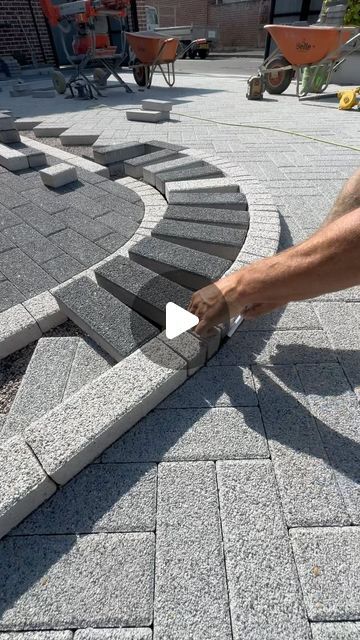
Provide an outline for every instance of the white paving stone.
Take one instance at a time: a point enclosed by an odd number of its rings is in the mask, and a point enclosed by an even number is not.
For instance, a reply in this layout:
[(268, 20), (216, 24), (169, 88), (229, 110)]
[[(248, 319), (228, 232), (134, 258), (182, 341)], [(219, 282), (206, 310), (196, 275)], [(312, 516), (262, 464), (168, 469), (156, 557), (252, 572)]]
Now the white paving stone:
[(352, 622), (333, 623), (313, 623), (311, 626), (312, 636), (313, 640), (359, 640), (360, 636), (360, 623)]
[(177, 195), (181, 196), (185, 192), (203, 193), (209, 195), (213, 192), (218, 193), (235, 193), (239, 191), (239, 186), (232, 179), (226, 178), (208, 178), (210, 179), (167, 182), (166, 185), (165, 193), (167, 201), (171, 204), (177, 204), (178, 200), (181, 204), (181, 199), (179, 200)]
[(75, 632), (74, 640), (152, 640), (152, 630), (148, 628), (140, 628), (126, 629), (114, 628), (112, 629), (80, 629)]
[(77, 181), (77, 173), (76, 168), (65, 163), (60, 163), (39, 171), (42, 180), (45, 185), (54, 189), (55, 189), (73, 182)]
[(174, 103), (170, 101), (160, 100), (148, 99), (146, 99), (141, 101), (141, 103), (142, 109), (146, 110), (155, 111), (164, 111), (166, 112), (171, 111)]
[(44, 333), (61, 324), (67, 320), (67, 318), (60, 309), (56, 300), (50, 292), (45, 292), (24, 302), (23, 305), (35, 320), (43, 333)]
[(73, 635), (72, 631), (30, 631), (28, 632), (0, 632), (0, 636), (2, 640), (73, 640)]
[(127, 120), (132, 121), (136, 121), (152, 123), (157, 123), (169, 120), (170, 119), (170, 115), (169, 111), (151, 110), (134, 109), (126, 112)]
[(41, 337), (42, 333), (37, 323), (27, 310), (20, 304), (5, 311), (0, 314), (0, 359), (20, 349)]
[(19, 151), (9, 147), (3, 144), (0, 144), (0, 165), (4, 167), (10, 171), (19, 171), (28, 168), (29, 164), (28, 157)]

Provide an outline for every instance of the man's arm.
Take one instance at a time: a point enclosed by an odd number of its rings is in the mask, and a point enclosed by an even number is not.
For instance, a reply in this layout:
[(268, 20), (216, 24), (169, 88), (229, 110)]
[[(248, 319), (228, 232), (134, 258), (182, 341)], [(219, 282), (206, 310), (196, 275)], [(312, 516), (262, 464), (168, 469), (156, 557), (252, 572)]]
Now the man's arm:
[(229, 276), (224, 278), (194, 294), (188, 309), (200, 318), (200, 322), (196, 329), (197, 333), (204, 335), (214, 326), (229, 318), (241, 314), (248, 318), (254, 318), (293, 301), (308, 299), (325, 293), (347, 288), (360, 284), (360, 207), (323, 227), (306, 241), (272, 257), (258, 261)]

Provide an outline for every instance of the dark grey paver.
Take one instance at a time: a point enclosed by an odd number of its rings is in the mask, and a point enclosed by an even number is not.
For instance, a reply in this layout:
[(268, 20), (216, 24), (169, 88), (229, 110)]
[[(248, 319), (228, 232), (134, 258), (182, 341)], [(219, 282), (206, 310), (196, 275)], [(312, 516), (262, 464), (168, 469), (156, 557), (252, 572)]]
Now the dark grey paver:
[(75, 478), (57, 492), (52, 499), (31, 515), (16, 529), (12, 531), (12, 535), (24, 535), (84, 533), (99, 532), (108, 533), (155, 530), (156, 482), (156, 465), (146, 464), (94, 464), (86, 468)]
[(18, 216), (26, 223), (34, 228), (44, 236), (48, 236), (53, 233), (63, 230), (66, 226), (61, 220), (54, 216), (50, 215), (38, 206), (32, 203), (28, 203), (24, 205), (16, 208), (14, 212)]
[(147, 149), (145, 144), (141, 143), (137, 143), (125, 143), (103, 147), (98, 148), (94, 147), (93, 152), (95, 162), (104, 165), (108, 165), (115, 162), (120, 162), (146, 153)]
[(230, 462), (217, 462), (217, 473), (219, 488), (220, 508), (228, 582), (233, 635), (234, 640), (241, 640), (245, 638), (253, 640), (289, 640), (310, 640), (311, 634), (307, 619), (300, 586), (277, 493), (276, 482), (270, 461), (252, 461)]
[(218, 257), (208, 255), (185, 247), (181, 247), (159, 239), (151, 237), (152, 238), (145, 238), (132, 247), (129, 252), (131, 259), (154, 271), (167, 277), (183, 286), (195, 289), (200, 288), (219, 278), (231, 266), (231, 262)]
[(0, 283), (0, 312), (1, 312), (9, 308), (15, 304), (22, 302), (25, 298), (24, 296), (14, 285), (7, 281), (5, 281)]
[(112, 229), (120, 233), (124, 237), (131, 238), (137, 230), (139, 225), (137, 221), (121, 215), (120, 211), (111, 211), (102, 216), (96, 220), (104, 226), (106, 226), (110, 230)]
[(311, 621), (342, 621), (359, 620), (360, 614), (360, 527), (330, 527), (326, 528), (294, 529), (290, 531), (290, 537), (303, 592), (308, 615)]
[(200, 179), (210, 177), (219, 177), (223, 176), (222, 171), (218, 168), (205, 163), (204, 166), (188, 168), (183, 168), (176, 171), (166, 171), (156, 174), (156, 187), (163, 195), (165, 192), (166, 182), (172, 182), (176, 181)]
[(162, 463), (159, 467), (157, 515), (157, 534), (154, 621), (154, 640), (187, 640), (191, 637), (199, 639), (212, 638), (220, 638), (227, 640), (232, 638), (220, 523), (215, 472), (215, 465), (210, 462), (195, 462), (191, 463)]
[(110, 232), (110, 229), (98, 219), (94, 220), (83, 214), (78, 210), (74, 208), (69, 208), (57, 214), (56, 218), (61, 220), (66, 226), (76, 231), (90, 240), (94, 241), (106, 235)]
[(161, 173), (180, 170), (178, 169), (183, 168), (200, 167), (205, 165), (204, 161), (188, 156), (184, 156), (176, 159), (165, 162), (161, 162), (146, 166), (143, 170), (143, 177), (144, 181), (150, 184), (155, 187), (156, 183), (156, 176)]
[(254, 385), (251, 373), (249, 369), (242, 367), (204, 367), (162, 403), (158, 408), (200, 408), (237, 406), (254, 406), (258, 404), (257, 398), (254, 389)]
[(334, 364), (310, 366), (301, 365), (297, 367), (312, 413), (317, 422), (318, 428), (331, 465), (334, 471), (345, 504), (353, 524), (360, 525), (360, 435), (359, 431), (360, 415), (360, 409), (358, 401), (350, 386), (341, 366), (335, 362)]
[(219, 226), (202, 224), (187, 221), (161, 220), (152, 231), (152, 236), (190, 248), (223, 258), (227, 260), (234, 260), (237, 256), (246, 238), (247, 231), (243, 229), (223, 227)]
[(219, 193), (193, 192), (190, 191), (182, 193), (177, 193), (177, 205), (185, 205), (207, 207), (228, 207), (239, 209), (243, 208), (245, 211), (247, 208), (247, 201), (245, 195), (240, 192), (238, 193)]
[(168, 205), (164, 218), (167, 219), (188, 221), (207, 224), (208, 225), (216, 224), (225, 226), (226, 225), (247, 229), (249, 224), (249, 216), (248, 212), (240, 209), (209, 207), (178, 205)]
[(139, 195), (130, 189), (125, 186), (113, 181), (107, 180), (98, 185), (102, 190), (122, 200), (127, 201), (131, 203), (140, 205), (141, 199)]
[(312, 623), (311, 628), (313, 640), (359, 640), (360, 636), (360, 622), (336, 622), (330, 623), (324, 622), (326, 623)]
[(142, 420), (102, 455), (102, 462), (132, 462), (237, 459), (248, 458), (268, 458), (269, 454), (260, 413), (258, 407), (238, 408), (227, 407), (211, 409), (169, 409), (155, 410)]
[(1, 233), (8, 238), (34, 261), (39, 264), (56, 257), (62, 253), (60, 249), (49, 240), (39, 233), (32, 227), (24, 223), (6, 229)]
[(0, 191), (0, 203), (9, 209), (19, 206), (26, 204), (26, 199), (19, 194), (15, 191), (3, 185)]
[(71, 278), (79, 273), (84, 270), (84, 265), (81, 264), (76, 260), (70, 256), (65, 253), (61, 253), (63, 254), (59, 256), (42, 264), (42, 268), (56, 281), (59, 283), (62, 283)]
[(154, 555), (154, 536), (150, 533), (124, 534), (100, 534), (84, 536), (34, 536), (10, 537), (2, 541), (0, 548), (0, 567), (4, 582), (0, 600), (1, 605), (0, 630), (65, 628), (96, 627), (149, 626), (152, 621), (153, 575)]
[(50, 289), (56, 285), (56, 281), (52, 278), (38, 265), (19, 249), (14, 249), (0, 254), (0, 270), (8, 279), (14, 285), (27, 297), (32, 297), (45, 290)]
[(129, 238), (125, 237), (119, 233), (113, 232), (108, 235), (101, 238), (96, 241), (96, 245), (97, 244), (108, 252), (109, 254), (114, 252), (125, 244), (126, 244)]
[(91, 218), (95, 218), (109, 211), (111, 207), (107, 205), (100, 200), (93, 200), (81, 194), (78, 190), (74, 190), (67, 193), (64, 193), (61, 197), (62, 201), (66, 203), (66, 208), (74, 208), (80, 211), (87, 216)]
[[(313, 416), (310, 410), (298, 376), (293, 366), (276, 366), (274, 367), (254, 367), (253, 371), (260, 406), (279, 487), (283, 508), (288, 526), (325, 526), (350, 524), (350, 519), (333, 470)], [(317, 365), (313, 373), (316, 377), (319, 366)]]
[(31, 189), (26, 191), (26, 198), (46, 211), (51, 214), (57, 213), (62, 210), (68, 208), (68, 205), (64, 199), (54, 191), (52, 191), (45, 187), (39, 188)]
[(14, 435), (23, 433), (26, 426), (49, 411), (62, 401), (71, 367), (76, 351), (78, 343), (78, 338), (42, 338), (38, 343), (26, 371), (2, 432), (2, 438), (8, 438)]
[(21, 219), (13, 212), (1, 205), (0, 206), (0, 231), (9, 227), (11, 227), (21, 223)]
[(169, 160), (175, 159), (179, 156), (177, 152), (169, 149), (163, 149), (149, 154), (138, 156), (134, 158), (130, 159), (124, 161), (124, 166), (126, 174), (135, 178), (140, 178), (143, 173), (143, 167), (164, 160), (168, 159)]
[(334, 362), (336, 358), (325, 333), (320, 330), (304, 330), (292, 331), (263, 331), (237, 332), (222, 348), (209, 364), (213, 366), (257, 363), (272, 364), (313, 363), (322, 362)]
[(92, 266), (101, 260), (106, 257), (107, 253), (101, 248), (84, 237), (72, 229), (67, 229), (51, 236), (51, 241), (62, 249), (68, 254), (86, 266)]
[(12, 241), (8, 235), (0, 231), (0, 253), (1, 253), (15, 247), (14, 243)]
[(192, 295), (189, 290), (163, 277), (156, 274), (152, 271), (126, 258), (119, 256), (101, 266), (95, 273), (99, 284), (127, 305), (139, 313), (162, 327), (165, 327), (166, 313), (166, 304), (171, 301), (186, 309)]
[(137, 222), (141, 222), (144, 214), (144, 206), (142, 202), (135, 204), (127, 201), (116, 196), (104, 193), (100, 201), (102, 205), (107, 207), (107, 211), (115, 211), (118, 215), (122, 217), (129, 218)]
[(121, 360), (143, 344), (158, 334), (158, 330), (143, 318), (92, 281), (88, 278), (83, 277), (70, 284), (58, 289), (54, 294), (59, 304), (60, 308), (107, 352), (117, 361)]

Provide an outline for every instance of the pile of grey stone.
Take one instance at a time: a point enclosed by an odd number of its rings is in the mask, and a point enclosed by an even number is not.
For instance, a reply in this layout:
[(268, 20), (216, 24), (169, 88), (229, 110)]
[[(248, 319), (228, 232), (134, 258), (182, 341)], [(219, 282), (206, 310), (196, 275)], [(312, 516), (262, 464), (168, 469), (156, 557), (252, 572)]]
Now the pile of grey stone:
[(132, 121), (149, 122), (156, 123), (170, 120), (170, 112), (172, 111), (173, 103), (169, 101), (146, 99), (141, 102), (141, 108), (137, 109), (133, 109), (126, 112), (127, 120)]
[(21, 143), (20, 135), (16, 127), (14, 119), (10, 112), (0, 112), (0, 165), (11, 171), (18, 171), (26, 169), (30, 167), (37, 167), (46, 164), (46, 158), (44, 153), (33, 149)]

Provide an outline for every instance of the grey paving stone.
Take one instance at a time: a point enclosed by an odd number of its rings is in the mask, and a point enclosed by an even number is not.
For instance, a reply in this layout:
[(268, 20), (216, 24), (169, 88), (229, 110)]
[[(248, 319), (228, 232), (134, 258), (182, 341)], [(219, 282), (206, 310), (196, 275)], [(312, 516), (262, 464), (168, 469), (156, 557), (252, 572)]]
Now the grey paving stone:
[(120, 301), (115, 298), (87, 277), (83, 277), (58, 289), (54, 293), (61, 309), (79, 326), (89, 335), (108, 353), (118, 362), (158, 334), (158, 330), (151, 324)]
[(29, 364), (7, 418), (2, 434), (2, 438), (9, 438), (17, 434), (22, 434), (26, 426), (48, 412), (62, 401), (67, 382), (78, 344), (78, 338), (44, 338), (38, 341), (37, 345)]
[(175, 159), (178, 157), (178, 153), (169, 149), (164, 149), (148, 154), (140, 156), (124, 161), (125, 174), (134, 178), (141, 178), (143, 174), (143, 169), (145, 166), (153, 164), (159, 161), (168, 159), (169, 160)]
[(25, 297), (17, 288), (8, 281), (0, 282), (0, 312), (4, 311), (14, 305), (23, 301)]
[(96, 245), (97, 244), (108, 252), (109, 254), (114, 252), (125, 244), (126, 244), (129, 239), (116, 232), (113, 232), (108, 235), (101, 238), (96, 241)]
[(61, 284), (79, 273), (84, 270), (84, 266), (79, 263), (79, 262), (67, 254), (63, 253), (63, 254), (51, 260), (42, 264), (42, 268), (56, 281)]
[(164, 331), (159, 335), (159, 339), (163, 341), (166, 345), (182, 357), (187, 362), (187, 371), (190, 377), (203, 366), (205, 365), (207, 358), (207, 345), (205, 341), (200, 340), (197, 336), (190, 332), (186, 332), (171, 340), (166, 337), (166, 332)]
[(29, 167), (34, 168), (43, 166), (47, 164), (46, 155), (42, 152), (38, 150), (28, 146), (20, 142), (15, 142), (17, 143), (11, 145), (13, 149), (21, 151), (28, 159)]
[(270, 461), (244, 461), (240, 462), (217, 462), (217, 473), (219, 488), (220, 507), (229, 592), (233, 636), (234, 640), (245, 638), (257, 640), (282, 639), (303, 640), (312, 638), (306, 615), (300, 586), (277, 493), (276, 482)]
[(314, 311), (312, 304), (305, 302), (290, 303), (285, 307), (253, 320), (245, 321), (239, 326), (239, 331), (249, 332), (254, 331), (287, 330), (312, 329), (320, 329), (321, 325)]
[(70, 372), (65, 391), (64, 397), (67, 397), (80, 390), (82, 387), (91, 382), (110, 369), (116, 363), (89, 338), (84, 339), (80, 338), (78, 344)]
[(246, 238), (247, 230), (236, 228), (230, 228), (214, 225), (201, 224), (187, 221), (169, 220), (161, 220), (152, 231), (152, 236), (186, 247), (223, 258), (227, 260), (234, 260), (238, 254)]
[(29, 225), (36, 229), (40, 233), (45, 236), (48, 236), (62, 230), (67, 226), (57, 217), (50, 215), (39, 207), (32, 203), (27, 203), (27, 204), (17, 207), (13, 212)]
[(11, 129), (13, 130), (3, 131), (0, 130), (0, 143), (4, 144), (8, 144), (15, 143), (20, 141), (20, 136), (17, 130), (18, 129)]
[(27, 201), (27, 193), (26, 195), (26, 199), (21, 195), (12, 189), (2, 186), (0, 193), (0, 203), (9, 209), (25, 204)]
[(45, 290), (51, 289), (57, 283), (44, 270), (19, 249), (14, 249), (0, 254), (0, 271), (26, 296), (30, 298)]
[(4, 144), (0, 144), (0, 165), (6, 168), (11, 171), (19, 171), (28, 168), (29, 166), (28, 160), (26, 156), (19, 151), (11, 148)]
[(208, 196), (214, 193), (234, 193), (239, 192), (239, 187), (236, 182), (228, 178), (214, 178), (210, 179), (189, 180), (178, 182), (167, 182), (166, 185), (165, 194), (167, 201), (171, 204), (182, 204), (182, 198), (184, 193), (191, 192), (199, 193), (200, 195), (204, 194)]
[(46, 211), (51, 214), (57, 213), (69, 207), (64, 199), (54, 192), (53, 192), (45, 188), (39, 188), (31, 189), (26, 191), (26, 196), (30, 201), (39, 206)]
[(98, 186), (104, 191), (109, 194), (114, 196), (121, 200), (129, 202), (141, 206), (141, 199), (139, 195), (131, 189), (125, 186), (113, 181), (109, 180), (105, 180)]
[[(1, 485), (0, 508), (0, 539), (5, 535), (24, 518), (28, 515), (56, 491), (56, 486), (46, 475), (30, 449), (21, 437), (15, 437), (0, 443), (0, 477)], [(0, 556), (2, 543), (0, 547)]]
[(249, 458), (268, 458), (269, 454), (260, 413), (257, 407), (252, 407), (240, 409), (229, 407), (210, 409), (163, 409), (155, 410), (142, 420), (103, 454), (101, 462), (133, 462), (236, 459)]
[(106, 147), (98, 148), (93, 148), (94, 161), (105, 166), (115, 162), (121, 162), (140, 155), (144, 155), (146, 152), (146, 145), (142, 143), (125, 143), (117, 145), (110, 145)]
[(4, 114), (3, 111), (0, 115), (0, 131), (8, 131), (13, 129), (14, 127), (14, 120), (12, 116), (8, 114)]
[(311, 621), (343, 621), (359, 620), (360, 612), (360, 527), (332, 527), (328, 528), (294, 529), (290, 531), (290, 537), (304, 596), (308, 616)]
[(48, 501), (14, 530), (11, 535), (69, 534), (73, 533), (80, 534), (95, 532), (111, 533), (122, 532), (151, 531), (155, 529), (156, 502), (156, 486), (157, 472), (156, 465), (146, 464), (94, 464), (86, 468), (75, 478), (62, 488)]
[(176, 203), (171, 203), (179, 205), (199, 206), (203, 208), (216, 207), (220, 206), (222, 208), (247, 209), (247, 201), (245, 196), (242, 192), (236, 193), (223, 192), (219, 193), (215, 192), (211, 193), (191, 191), (185, 191), (176, 194)]
[(17, 215), (12, 211), (11, 211), (0, 204), (0, 231), (3, 231), (2, 230), (21, 223), (21, 219), (17, 217)]
[(166, 275), (166, 277), (183, 286), (192, 289), (197, 289), (207, 285), (211, 282), (219, 278), (232, 265), (229, 261), (184, 247), (178, 246), (160, 239), (152, 238), (145, 238), (139, 242), (128, 251), (131, 259), (137, 262), (161, 275)]
[(52, 235), (51, 238), (52, 242), (61, 248), (66, 253), (86, 266), (92, 266), (101, 260), (106, 257), (107, 253), (101, 248), (84, 237), (72, 229), (66, 229), (64, 230)]
[(130, 238), (136, 233), (139, 225), (137, 221), (121, 215), (120, 211), (111, 211), (101, 216), (95, 220), (104, 227), (106, 226), (109, 231), (114, 230), (120, 233), (123, 237)]
[(57, 214), (56, 218), (64, 223), (68, 227), (76, 231), (90, 240), (95, 241), (111, 232), (110, 229), (101, 222), (101, 219), (94, 220), (83, 214), (78, 210), (74, 208), (69, 208)]
[(335, 622), (334, 623), (328, 622), (330, 623), (312, 623), (311, 628), (312, 636), (313, 640), (359, 640), (360, 634), (360, 623), (352, 622), (343, 622), (339, 623)]
[(154, 111), (138, 109), (133, 109), (126, 112), (127, 120), (132, 121), (148, 122), (153, 123), (157, 123), (170, 120), (170, 113), (162, 111)]
[(335, 361), (336, 357), (324, 332), (320, 330), (311, 330), (285, 331), (263, 331), (237, 332), (222, 348), (209, 364), (213, 366), (247, 364), (253, 363), (276, 364), (331, 362)]
[(65, 322), (67, 318), (60, 310), (58, 305), (54, 297), (50, 292), (47, 291), (24, 302), (23, 304), (37, 323), (44, 334), (51, 329)]
[(9, 239), (19, 248), (35, 262), (39, 264), (56, 257), (62, 253), (59, 248), (33, 228), (25, 223), (13, 227), (7, 228), (1, 234)]
[(107, 211), (113, 211), (117, 214), (122, 218), (128, 218), (137, 222), (141, 222), (144, 215), (144, 207), (143, 203), (139, 204), (137, 203), (135, 204), (126, 200), (119, 199), (118, 197), (110, 194), (105, 193), (100, 201), (103, 206), (107, 208)]
[(31, 631), (29, 632), (0, 632), (0, 637), (4, 640), (72, 640), (74, 634), (70, 631)]
[(166, 323), (166, 304), (171, 301), (186, 309), (192, 295), (189, 290), (167, 279), (157, 275), (152, 271), (122, 256), (118, 256), (94, 271), (100, 285), (127, 305), (142, 315), (164, 328)]
[(142, 628), (122, 629), (119, 628), (115, 629), (80, 629), (75, 632), (76, 636), (76, 640), (152, 640), (152, 630), (148, 628)]
[(0, 314), (0, 359), (4, 358), (8, 355), (20, 349), (41, 337), (41, 331), (36, 321), (22, 305), (18, 304), (5, 311)]
[(359, 431), (360, 409), (358, 401), (349, 384), (341, 366), (336, 363), (330, 365), (298, 366), (298, 370), (312, 413), (316, 419), (319, 431), (331, 465), (336, 475), (338, 485), (342, 494), (344, 502), (349, 513), (353, 524), (360, 524), (360, 436)]
[(61, 195), (61, 199), (65, 204), (64, 209), (70, 208), (74, 208), (80, 211), (87, 216), (91, 218), (95, 218), (108, 212), (111, 208), (111, 207), (98, 200), (92, 200), (81, 193), (81, 190), (74, 189)]
[[(325, 526), (350, 524), (349, 515), (316, 423), (312, 412), (309, 408), (306, 397), (295, 369), (291, 366), (277, 366), (273, 367), (254, 367), (253, 370), (259, 402), (279, 487), (283, 508), (288, 526)], [(311, 374), (316, 376), (319, 368), (318, 364)]]
[(204, 166), (188, 168), (184, 167), (177, 170), (165, 171), (157, 174), (155, 184), (157, 189), (163, 194), (165, 194), (166, 187), (166, 183), (185, 180), (193, 180), (197, 179), (221, 177), (223, 174), (221, 170), (204, 162)]
[(242, 367), (205, 367), (198, 372), (180, 388), (163, 402), (160, 408), (202, 408), (230, 406), (238, 407), (241, 406), (254, 406), (258, 404), (254, 388), (253, 380), (249, 369)]
[[(2, 589), (0, 626), (1, 630), (68, 628), (112, 626), (149, 626), (152, 620), (152, 604), (154, 549), (154, 538), (152, 533), (122, 534), (98, 534), (83, 536), (37, 536), (9, 537), (0, 544), (0, 567), (6, 586)], [(24, 571), (19, 571), (18, 566), (24, 567)], [(121, 587), (121, 597), (119, 593), (119, 583)]]
[(159, 340), (155, 339), (145, 345), (99, 378), (85, 387), (39, 421), (29, 426), (26, 431), (26, 439), (49, 475), (54, 477), (58, 483), (64, 484), (83, 468), (93, 460), (180, 385), (186, 379), (185, 362)]
[(162, 463), (159, 467), (158, 492), (156, 565), (154, 616), (154, 640), (164, 638), (168, 640), (218, 638), (228, 640), (232, 639), (218, 503), (215, 467), (212, 462), (194, 462), (192, 463)]
[(156, 176), (161, 173), (165, 171), (169, 172), (171, 171), (175, 171), (182, 167), (192, 168), (201, 167), (205, 164), (202, 160), (194, 158), (187, 156), (183, 157), (180, 157), (176, 159), (165, 162), (161, 162), (146, 166), (143, 170), (143, 177), (144, 181), (150, 184), (155, 187), (156, 185)]
[(249, 225), (249, 215), (247, 211), (233, 209), (209, 207), (178, 205), (168, 205), (164, 218), (167, 219), (188, 221), (212, 225), (212, 224), (224, 226), (239, 227), (247, 229)]

